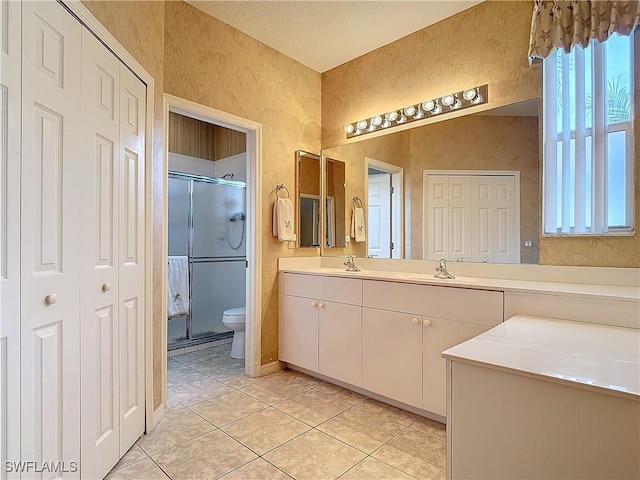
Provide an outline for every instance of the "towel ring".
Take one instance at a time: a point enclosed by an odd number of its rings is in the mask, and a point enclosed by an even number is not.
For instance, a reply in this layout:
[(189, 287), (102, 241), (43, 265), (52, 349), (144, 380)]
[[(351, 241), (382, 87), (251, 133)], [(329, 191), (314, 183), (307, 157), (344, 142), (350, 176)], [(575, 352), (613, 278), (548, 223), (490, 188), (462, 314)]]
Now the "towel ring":
[(277, 184), (275, 191), (276, 198), (277, 197), (279, 197), (278, 192), (282, 190), (286, 191), (286, 197), (283, 198), (289, 198), (290, 195), (288, 190), (286, 186), (283, 184)]
[(362, 201), (359, 196), (355, 195), (354, 194), (352, 201), (353, 199), (353, 207), (356, 208), (363, 208), (363, 204)]

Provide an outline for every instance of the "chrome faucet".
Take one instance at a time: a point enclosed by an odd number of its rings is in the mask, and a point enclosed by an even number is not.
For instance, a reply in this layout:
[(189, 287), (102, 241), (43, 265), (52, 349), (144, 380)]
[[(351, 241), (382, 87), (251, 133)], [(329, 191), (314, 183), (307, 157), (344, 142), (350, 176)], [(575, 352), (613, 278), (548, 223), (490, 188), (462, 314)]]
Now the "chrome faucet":
[(347, 260), (344, 264), (346, 267), (346, 271), (355, 272), (360, 272), (361, 270), (355, 265), (353, 256), (349, 255), (348, 254), (347, 259)]
[(451, 274), (447, 271), (446, 263), (446, 259), (439, 259), (436, 268), (436, 275), (434, 275), (434, 278), (443, 279), (455, 279), (455, 276)]

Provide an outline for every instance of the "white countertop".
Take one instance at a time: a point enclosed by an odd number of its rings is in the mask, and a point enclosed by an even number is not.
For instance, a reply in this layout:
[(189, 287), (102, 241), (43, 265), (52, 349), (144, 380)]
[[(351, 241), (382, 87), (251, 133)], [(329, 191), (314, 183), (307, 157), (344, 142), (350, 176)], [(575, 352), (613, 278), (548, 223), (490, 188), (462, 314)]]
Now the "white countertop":
[(503, 291), (509, 291), (552, 294), (570, 296), (587, 296), (640, 303), (640, 288), (631, 286), (580, 284), (576, 283), (568, 283), (490, 278), (456, 276), (454, 280), (444, 279), (435, 279), (433, 273), (415, 273), (365, 269), (360, 272), (348, 272), (343, 268), (333, 268), (320, 267), (316, 268), (281, 268), (281, 272), (366, 279), (371, 280), (384, 280), (408, 283)]
[(640, 402), (640, 330), (518, 315), (476, 337), (445, 351), (443, 357), (452, 360), (539, 378), (632, 399)]

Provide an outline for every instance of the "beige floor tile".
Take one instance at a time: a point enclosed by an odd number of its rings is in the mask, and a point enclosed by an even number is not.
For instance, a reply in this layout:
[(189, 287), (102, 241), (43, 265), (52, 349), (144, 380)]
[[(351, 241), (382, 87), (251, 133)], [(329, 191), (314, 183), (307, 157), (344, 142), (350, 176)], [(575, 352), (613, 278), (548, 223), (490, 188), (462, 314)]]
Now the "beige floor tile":
[(331, 418), (352, 407), (351, 404), (341, 401), (335, 398), (321, 393), (316, 390), (309, 390), (288, 399), (275, 405), (276, 408), (310, 425), (315, 426)]
[(405, 428), (404, 425), (395, 422), (385, 417), (369, 411), (358, 406), (354, 407), (318, 426), (318, 429), (346, 443), (367, 453), (371, 453)]
[(338, 478), (341, 480), (415, 480), (415, 478), (372, 457), (367, 457), (343, 475)]
[(171, 478), (180, 480), (197, 479), (208, 479), (217, 478), (253, 460), (258, 456), (219, 430), (216, 430), (167, 450), (152, 457)]
[(313, 388), (324, 394), (332, 396), (342, 401), (349, 403), (353, 405), (357, 404), (363, 401), (365, 397), (357, 393), (339, 386), (325, 382), (325, 384)]
[(358, 405), (360, 407), (378, 415), (386, 418), (394, 422), (407, 426), (414, 422), (418, 417), (418, 415), (412, 413), (372, 399), (368, 398)]
[(400, 470), (422, 479), (444, 479), (445, 465), (445, 443), (427, 434), (408, 428), (373, 453), (372, 456)]
[(245, 376), (243, 365), (242, 367), (235, 367), (231, 369), (226, 370), (218, 374), (214, 375), (215, 379), (229, 385), (228, 381), (230, 382), (238, 378), (246, 377)]
[(265, 459), (291, 476), (298, 480), (307, 480), (334, 479), (345, 472), (365, 457), (365, 454), (321, 432), (311, 430), (274, 450), (265, 455)]
[(234, 438), (242, 443), (255, 452), (261, 455), (279, 446), (297, 436), (310, 429), (309, 426), (273, 408), (268, 408), (222, 427), (223, 430)]
[(190, 407), (192, 411), (196, 413), (215, 425), (219, 427), (240, 419), (257, 412), (269, 406), (250, 396), (238, 391), (233, 391), (200, 403)]
[(139, 439), (137, 443), (147, 454), (151, 454), (160, 452), (175, 445), (186, 441), (215, 429), (215, 427), (194, 413), (187, 409), (180, 409), (166, 415), (153, 431)]
[(423, 417), (419, 417), (415, 422), (410, 425), (410, 428), (412, 428), (427, 434), (435, 437), (443, 441), (446, 441), (446, 426), (443, 424)]
[(169, 479), (151, 459), (147, 458), (127, 466), (111, 472), (105, 478), (105, 480), (138, 480), (142, 479), (149, 480), (167, 480)]
[(180, 387), (184, 385), (189, 385), (194, 383), (194, 382), (206, 380), (208, 376), (194, 369), (187, 367), (190, 370), (178, 370), (168, 371), (167, 376), (167, 387), (169, 392), (175, 388)]
[(120, 460), (113, 468), (112, 470), (116, 470), (127, 466), (140, 461), (149, 457), (147, 455), (137, 444), (134, 444), (124, 456)]
[(317, 387), (322, 386), (326, 384), (324, 381), (302, 373), (294, 370), (287, 369), (276, 372), (276, 375), (289, 379), (301, 384), (316, 388)]
[(167, 402), (165, 405), (165, 413), (172, 412), (179, 409), (185, 408), (185, 406), (183, 405), (174, 398), (169, 395), (167, 397)]
[(188, 373), (192, 371), (193, 369), (189, 366), (182, 363), (174, 359), (170, 358), (167, 363), (167, 369), (168, 373), (175, 372), (179, 372)]
[(284, 378), (276, 374), (268, 375), (256, 378), (256, 384), (260, 386), (280, 393), (288, 397), (297, 395), (311, 388), (290, 379)]
[(279, 403), (295, 395), (295, 393), (288, 395), (262, 386), (256, 383), (250, 383), (250, 384), (240, 388), (241, 391), (267, 404), (272, 405)]
[(226, 385), (210, 377), (204, 379), (195, 381), (192, 383), (176, 386), (169, 389), (168, 393), (179, 402), (186, 406), (190, 406), (203, 401), (232, 391), (233, 389)]
[(220, 478), (220, 480), (291, 480), (291, 477), (290, 477), (272, 465), (261, 458), (257, 458), (249, 463)]

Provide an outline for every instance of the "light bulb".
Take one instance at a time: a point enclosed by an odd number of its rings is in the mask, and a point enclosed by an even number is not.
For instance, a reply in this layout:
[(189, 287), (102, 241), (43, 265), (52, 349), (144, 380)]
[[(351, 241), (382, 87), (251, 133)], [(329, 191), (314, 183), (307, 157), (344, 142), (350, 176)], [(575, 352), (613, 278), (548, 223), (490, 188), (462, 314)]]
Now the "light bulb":
[(453, 110), (454, 109), (459, 109), (462, 105), (461, 101), (458, 99), (456, 99), (454, 104), (449, 107)]
[(382, 125), (382, 128), (387, 128), (391, 126), (391, 122), (387, 119), (386, 118)]
[(382, 123), (382, 118), (379, 114), (371, 119), (371, 125), (376, 127), (381, 125)]
[(344, 129), (347, 134), (349, 134), (353, 133), (355, 129), (353, 125), (354, 124), (348, 124), (346, 125), (345, 125)]
[(359, 130), (363, 130), (367, 128), (367, 124), (368, 125), (366, 120), (362, 120), (357, 122), (357, 129)]
[(394, 110), (394, 111), (388, 113), (388, 120), (392, 122), (398, 119), (398, 112)]
[(411, 105), (412, 106), (405, 107), (404, 110), (404, 114), (407, 116), (412, 116), (415, 114), (416, 110), (415, 106)]
[(414, 116), (414, 119), (419, 119), (423, 118), (424, 114), (422, 110), (422, 109), (419, 108), (416, 112)]
[(433, 110), (433, 109), (435, 105), (433, 101), (431, 100), (430, 100), (423, 103), (422, 104), (422, 108), (425, 112)]
[(473, 102), (471, 103), (476, 104), (482, 103), (483, 99), (484, 98), (480, 95), (478, 95), (473, 101)]
[(400, 124), (405, 123), (407, 120), (407, 118), (403, 115), (398, 118), (397, 123)]
[(442, 111), (442, 107), (438, 104), (436, 104), (434, 108), (431, 112), (431, 113), (435, 115), (441, 113)]
[(455, 100), (453, 95), (449, 94), (442, 97), (441, 100), (442, 105), (447, 106), (449, 106), (453, 104)]
[(477, 92), (475, 88), (473, 89), (465, 90), (463, 93), (463, 98), (468, 101), (470, 101), (476, 98)]

